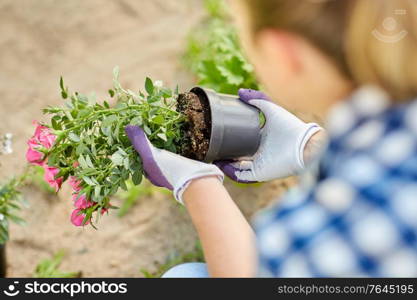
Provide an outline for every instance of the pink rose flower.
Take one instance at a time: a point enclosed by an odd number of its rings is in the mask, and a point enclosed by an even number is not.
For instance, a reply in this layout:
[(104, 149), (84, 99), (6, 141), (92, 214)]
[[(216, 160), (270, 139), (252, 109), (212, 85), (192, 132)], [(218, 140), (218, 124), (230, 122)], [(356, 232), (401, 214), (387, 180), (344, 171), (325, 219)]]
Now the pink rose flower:
[[(87, 200), (86, 195), (79, 195), (75, 193), (73, 196), (74, 206), (76, 207), (73, 211), (71, 215), (71, 222), (76, 226), (83, 226), (83, 224), (82, 224), (86, 214), (82, 212), (83, 210), (92, 206), (93, 204), (91, 201)], [(85, 225), (89, 224), (90, 220), (87, 220), (85, 224), (84, 225)]]
[(53, 145), (57, 137), (52, 133), (48, 127), (40, 125), (38, 122), (34, 121), (37, 126), (36, 127), (34, 135), (29, 139), (27, 143), (29, 147), (26, 154), (26, 158), (28, 162), (34, 164), (39, 165), (43, 165), (44, 161), (44, 154), (36, 149), (40, 148), (38, 147), (43, 147), (49, 150)]
[(50, 186), (55, 189), (56, 193), (59, 190), (63, 182), (63, 178), (62, 177), (58, 178), (55, 178), (58, 173), (59, 173), (59, 169), (55, 167), (51, 167), (46, 165), (44, 167), (45, 172), (44, 177), (45, 181), (47, 181)]
[(81, 185), (81, 181), (76, 179), (76, 177), (75, 176), (71, 176), (69, 179), (69, 184), (72, 188), (75, 193), (77, 193), (82, 189)]
[(86, 195), (83, 194), (83, 195), (74, 194), (73, 197), (74, 205), (76, 208), (85, 209), (92, 206), (93, 204), (91, 201), (87, 200)]
[[(86, 215), (83, 212), (82, 214), (82, 209), (78, 208), (77, 208), (75, 209), (74, 209), (71, 215), (71, 221), (73, 225), (78, 226), (83, 226), (83, 221)], [(90, 223), (90, 219), (89, 221), (88, 219), (84, 225), (88, 225)]]
[(35, 150), (38, 145), (37, 145), (33, 139), (31, 139), (28, 141), (28, 145), (29, 147), (26, 154), (26, 158), (28, 162), (37, 165), (43, 165), (44, 161), (43, 163), (44, 154), (40, 152)]
[[(71, 216), (71, 221), (73, 225), (78, 226), (83, 226), (83, 224), (82, 223), (86, 215), (83, 211), (84, 210), (96, 204), (88, 199), (87, 199), (86, 195), (82, 194), (84, 195), (73, 194), (73, 196), (72, 196), (75, 208), (72, 213)], [(101, 211), (102, 216), (104, 213), (108, 212), (108, 208), (102, 208)], [(89, 221), (88, 219), (84, 225), (86, 225), (90, 223), (90, 219)]]
[(48, 149), (50, 149), (53, 145), (56, 139), (56, 136), (52, 133), (48, 127), (41, 125), (38, 122), (34, 121), (34, 124), (37, 124), (33, 138), (34, 138), (44, 147)]

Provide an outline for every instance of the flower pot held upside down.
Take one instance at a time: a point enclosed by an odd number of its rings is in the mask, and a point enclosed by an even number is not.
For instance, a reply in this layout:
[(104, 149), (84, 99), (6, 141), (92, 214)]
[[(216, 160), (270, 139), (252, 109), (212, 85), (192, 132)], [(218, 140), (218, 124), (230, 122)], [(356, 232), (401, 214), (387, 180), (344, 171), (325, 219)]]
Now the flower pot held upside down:
[(260, 114), (259, 110), (240, 101), (237, 96), (223, 94), (219, 94), (212, 90), (199, 87), (195, 87), (188, 93), (180, 94), (178, 101), (178, 110), (186, 114), (189, 120), (186, 130), (189, 140), (189, 146), (182, 150), (182, 154), (191, 158), (198, 159), (206, 162), (210, 162), (218, 160), (234, 159), (251, 156), (256, 152), (259, 146), (261, 137), (260, 130)]

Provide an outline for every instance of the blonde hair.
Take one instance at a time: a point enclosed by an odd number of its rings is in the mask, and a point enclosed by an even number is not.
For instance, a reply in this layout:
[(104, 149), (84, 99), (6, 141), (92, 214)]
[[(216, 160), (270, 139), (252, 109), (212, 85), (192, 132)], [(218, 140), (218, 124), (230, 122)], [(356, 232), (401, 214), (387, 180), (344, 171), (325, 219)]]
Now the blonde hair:
[(244, 0), (249, 9), (253, 30), (257, 32), (265, 28), (277, 28), (287, 30), (303, 36), (330, 57), (338, 66), (343, 73), (357, 85), (370, 84), (379, 85), (397, 101), (411, 100), (417, 96), (417, 0), (411, 0), (276, 0)]

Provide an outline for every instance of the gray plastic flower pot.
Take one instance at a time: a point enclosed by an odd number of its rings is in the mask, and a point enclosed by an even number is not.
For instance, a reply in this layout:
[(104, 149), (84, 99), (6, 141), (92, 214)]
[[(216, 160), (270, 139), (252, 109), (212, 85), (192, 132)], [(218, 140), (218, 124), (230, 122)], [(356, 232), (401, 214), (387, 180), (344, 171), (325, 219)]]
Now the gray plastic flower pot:
[(210, 107), (211, 121), (211, 132), (209, 148), (204, 161), (209, 162), (228, 159), (234, 159), (251, 156), (256, 153), (259, 147), (261, 138), (260, 127), (260, 114), (259, 110), (240, 101), (237, 96), (216, 93), (215, 91), (199, 87), (195, 87), (190, 91), (197, 95), (203, 103), (207, 103)]

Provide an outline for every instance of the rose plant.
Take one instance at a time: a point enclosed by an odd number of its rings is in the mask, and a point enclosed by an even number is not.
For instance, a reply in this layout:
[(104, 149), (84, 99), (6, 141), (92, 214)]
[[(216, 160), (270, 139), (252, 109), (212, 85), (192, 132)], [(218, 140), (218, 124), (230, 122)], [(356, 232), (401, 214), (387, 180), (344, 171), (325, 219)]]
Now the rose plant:
[(60, 84), (62, 98), (67, 101), (63, 107), (50, 107), (43, 109), (44, 113), (50, 115), (50, 121), (46, 123), (36, 123), (35, 134), (28, 140), (27, 160), (32, 164), (42, 166), (45, 171), (45, 179), (57, 192), (66, 180), (72, 188), (74, 209), (71, 216), (71, 220), (74, 225), (79, 226), (90, 224), (94, 226), (92, 220), (93, 213), (97, 214), (97, 219), (111, 208), (115, 208), (110, 202), (110, 197), (120, 188), (127, 190), (126, 182), (131, 179), (134, 184), (140, 184), (143, 174), (140, 157), (133, 148), (124, 130), (126, 125), (137, 125), (142, 127), (150, 140), (155, 146), (177, 153), (184, 137), (181, 132), (181, 127), (186, 123), (186, 117), (175, 110), (178, 87), (174, 91), (165, 87), (159, 82), (154, 82), (148, 77), (145, 82), (145, 91), (134, 92), (123, 88), (120, 84), (118, 78), (118, 68), (114, 69), (114, 87), (109, 91), (110, 97), (114, 99), (114, 105), (110, 105), (106, 100), (101, 103), (96, 102), (93, 96), (87, 96), (77, 92), (70, 94), (61, 77)]

